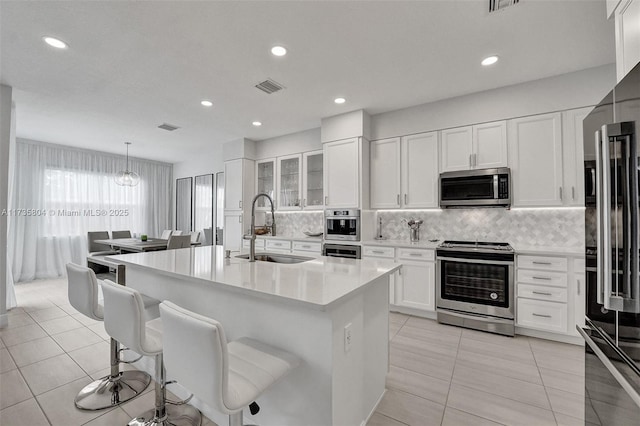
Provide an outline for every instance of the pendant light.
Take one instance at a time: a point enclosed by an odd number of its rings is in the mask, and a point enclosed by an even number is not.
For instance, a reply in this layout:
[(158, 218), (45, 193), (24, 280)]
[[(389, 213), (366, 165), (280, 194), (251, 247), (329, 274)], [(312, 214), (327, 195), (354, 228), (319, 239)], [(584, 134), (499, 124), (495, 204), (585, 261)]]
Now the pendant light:
[(138, 185), (140, 178), (138, 174), (134, 172), (129, 170), (129, 159), (128, 155), (129, 145), (131, 145), (131, 142), (124, 142), (127, 147), (126, 164), (126, 171), (119, 171), (115, 178), (115, 182), (119, 185), (132, 187)]

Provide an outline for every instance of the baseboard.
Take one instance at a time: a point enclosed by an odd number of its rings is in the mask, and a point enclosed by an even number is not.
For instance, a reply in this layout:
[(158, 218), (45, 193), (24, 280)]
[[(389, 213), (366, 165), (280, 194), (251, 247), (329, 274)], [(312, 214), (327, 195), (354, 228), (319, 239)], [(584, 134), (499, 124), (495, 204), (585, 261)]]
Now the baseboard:
[(516, 326), (516, 334), (521, 335), (549, 340), (576, 345), (584, 346), (584, 339), (579, 336), (574, 336), (559, 334), (537, 330), (529, 329)]
[(371, 411), (366, 418), (360, 425), (361, 426), (366, 426), (370, 419), (377, 409), (378, 406), (384, 397), (386, 393), (386, 388), (385, 388), (374, 406)]
[(7, 327), (9, 323), (8, 319), (9, 315), (5, 313), (0, 315), (0, 328), (5, 328)]
[(418, 309), (407, 307), (395, 305), (390, 305), (389, 308), (390, 312), (396, 312), (408, 315), (416, 316), (435, 320), (437, 319), (437, 315), (435, 311), (425, 311)]

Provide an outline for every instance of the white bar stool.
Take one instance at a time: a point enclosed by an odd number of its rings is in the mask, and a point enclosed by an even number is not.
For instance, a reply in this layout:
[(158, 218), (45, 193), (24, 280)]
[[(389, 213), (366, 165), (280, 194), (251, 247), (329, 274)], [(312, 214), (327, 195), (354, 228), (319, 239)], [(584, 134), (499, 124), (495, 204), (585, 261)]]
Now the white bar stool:
[(185, 403), (167, 405), (165, 370), (163, 363), (163, 337), (162, 324), (159, 318), (145, 322), (142, 295), (136, 290), (119, 285), (109, 280), (105, 280), (102, 284), (103, 293), (105, 301), (104, 315), (105, 327), (108, 334), (116, 338), (136, 352), (142, 355), (155, 357), (155, 407), (130, 421), (129, 426), (175, 425), (180, 426), (199, 426), (201, 422), (201, 414), (197, 409)]
[[(140, 371), (120, 371), (120, 346), (118, 341), (111, 338), (110, 358), (111, 374), (91, 383), (82, 389), (75, 399), (75, 406), (80, 409), (89, 410), (98, 410), (113, 407), (130, 400), (141, 394), (149, 385), (151, 378), (147, 373)], [(70, 304), (81, 313), (90, 318), (99, 321), (104, 321), (103, 307), (99, 302), (99, 290), (97, 278), (93, 270), (89, 268), (70, 263), (66, 267), (68, 278), (68, 296)], [(158, 307), (159, 301), (151, 298), (144, 299), (145, 314), (149, 317), (159, 317)]]
[(163, 342), (166, 365), (179, 382), (204, 402), (213, 405), (220, 411), (229, 415), (229, 426), (243, 426), (243, 409), (249, 405), (252, 414), (256, 414), (259, 409), (255, 401), (265, 390), (299, 364), (299, 359), (291, 354), (258, 341), (247, 338), (242, 338), (228, 343), (223, 329), (220, 323), (210, 318), (194, 313), (165, 300), (159, 305), (163, 327)]

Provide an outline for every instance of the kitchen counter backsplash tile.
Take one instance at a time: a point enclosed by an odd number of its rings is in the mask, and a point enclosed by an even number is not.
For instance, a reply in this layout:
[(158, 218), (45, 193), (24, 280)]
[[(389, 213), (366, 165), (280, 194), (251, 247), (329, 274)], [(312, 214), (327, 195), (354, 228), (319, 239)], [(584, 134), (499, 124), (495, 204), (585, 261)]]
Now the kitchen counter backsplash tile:
[(318, 232), (323, 232), (324, 228), (324, 214), (321, 210), (317, 212), (293, 212), (281, 213), (275, 212), (275, 216), (277, 231), (277, 235), (296, 238), (304, 236), (303, 231)]
[(389, 211), (377, 212), (376, 224), (379, 216), (383, 220), (382, 234), (389, 239), (409, 239), (409, 228), (403, 220), (411, 218), (424, 220), (420, 230), (420, 239), (441, 239), (492, 241), (505, 241), (514, 245), (572, 247), (579, 248), (584, 246), (584, 231), (585, 211), (580, 209), (520, 210), (510, 210), (495, 208), (486, 209), (455, 209), (405, 212), (401, 211)]

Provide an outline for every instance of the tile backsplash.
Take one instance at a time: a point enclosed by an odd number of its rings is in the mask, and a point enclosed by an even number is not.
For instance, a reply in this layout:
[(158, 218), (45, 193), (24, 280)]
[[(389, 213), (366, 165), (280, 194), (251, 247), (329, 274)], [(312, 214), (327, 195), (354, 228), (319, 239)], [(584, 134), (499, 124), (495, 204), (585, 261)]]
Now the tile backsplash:
[[(395, 211), (376, 211), (376, 225), (378, 217), (382, 218), (383, 225), (382, 232), (387, 239), (409, 240), (409, 229), (403, 219), (422, 219), (424, 223), (420, 230), (421, 239), (454, 239), (465, 240), (506, 241), (516, 246), (547, 246), (577, 248), (584, 247), (584, 229), (585, 213), (584, 209), (520, 209), (510, 210), (495, 208), (485, 209), (463, 209)], [(323, 211), (317, 212), (276, 212), (277, 233), (281, 236), (300, 237), (304, 231), (323, 232)]]
[(409, 229), (403, 219), (422, 219), (424, 222), (420, 230), (421, 239), (452, 239), (508, 242), (515, 246), (548, 246), (580, 248), (584, 246), (584, 226), (585, 214), (583, 209), (539, 209), (510, 210), (494, 208), (485, 209), (453, 209), (426, 211), (378, 211), (377, 216), (382, 218), (382, 234), (389, 239), (409, 239)]
[(323, 211), (312, 211), (308, 212), (290, 212), (286, 213), (280, 212), (275, 212), (275, 217), (277, 228), (277, 235), (282, 236), (295, 237), (299, 237), (303, 235), (303, 231), (318, 232), (323, 232), (324, 226), (324, 222), (323, 221), (324, 215)]

